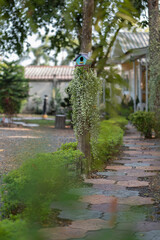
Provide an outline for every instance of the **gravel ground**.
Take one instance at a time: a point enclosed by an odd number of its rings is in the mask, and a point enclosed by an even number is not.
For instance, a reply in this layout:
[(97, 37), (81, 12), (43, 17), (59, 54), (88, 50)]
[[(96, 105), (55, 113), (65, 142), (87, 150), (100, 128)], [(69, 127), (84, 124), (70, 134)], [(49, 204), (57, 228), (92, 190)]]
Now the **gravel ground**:
[(1, 127), (0, 130), (0, 174), (3, 174), (20, 165), (25, 160), (34, 156), (38, 153), (43, 152), (52, 152), (56, 150), (62, 143), (71, 142), (75, 141), (73, 130), (71, 129), (58, 130), (51, 127), (27, 128), (23, 128), (19, 127), (9, 128)]

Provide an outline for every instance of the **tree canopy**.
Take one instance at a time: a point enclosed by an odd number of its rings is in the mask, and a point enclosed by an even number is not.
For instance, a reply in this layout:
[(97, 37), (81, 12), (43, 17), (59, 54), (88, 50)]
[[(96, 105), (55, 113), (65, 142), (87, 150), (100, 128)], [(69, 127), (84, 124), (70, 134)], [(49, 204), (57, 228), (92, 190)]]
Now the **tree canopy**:
[[(68, 49), (69, 53), (73, 52), (70, 57), (74, 57), (75, 53), (79, 53), (81, 40), (82, 26), (82, 0), (22, 0), (2, 0), (0, 7), (0, 48), (1, 52), (15, 52), (19, 55), (24, 51), (24, 43), (28, 44), (26, 40), (28, 36), (38, 32), (40, 35), (42, 27), (45, 31), (45, 37), (50, 31), (50, 48), (56, 52), (56, 56), (62, 49)], [(96, 50), (96, 54), (101, 55), (103, 50), (108, 48), (110, 40), (112, 36), (124, 27), (131, 27), (135, 20), (139, 18), (140, 14), (144, 8), (146, 0), (115, 0), (111, 1), (107, 0), (95, 0), (95, 5), (93, 23), (93, 50)], [(110, 48), (104, 55), (107, 56)], [(112, 45), (114, 39), (111, 40)]]
[(45, 28), (46, 34), (49, 30), (49, 24), (53, 24), (54, 20), (52, 19), (56, 18), (57, 12), (59, 12), (62, 6), (64, 6), (64, 0), (7, 0), (2, 0), (0, 6), (0, 47), (3, 52), (7, 51), (11, 53), (15, 51), (18, 55), (22, 53), (23, 49), (23, 45), (26, 40), (28, 36), (39, 31), (43, 27)]

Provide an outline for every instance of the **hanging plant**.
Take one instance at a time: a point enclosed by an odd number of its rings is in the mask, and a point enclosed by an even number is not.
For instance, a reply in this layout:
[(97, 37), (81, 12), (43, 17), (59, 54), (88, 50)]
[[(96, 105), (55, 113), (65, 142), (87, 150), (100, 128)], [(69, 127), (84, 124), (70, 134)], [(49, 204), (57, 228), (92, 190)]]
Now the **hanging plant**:
[[(71, 96), (71, 100), (73, 111), (72, 119), (74, 128), (77, 138), (81, 135), (83, 135), (84, 131), (89, 131), (91, 138), (91, 145), (94, 145), (92, 144), (98, 135), (99, 126), (99, 122), (100, 118), (97, 104), (98, 102), (98, 93), (101, 93), (102, 89), (102, 84), (101, 80), (97, 77), (93, 69), (86, 69), (83, 67), (77, 67), (74, 71), (74, 77), (72, 81), (70, 82), (69, 89)], [(92, 153), (94, 147), (92, 146)]]

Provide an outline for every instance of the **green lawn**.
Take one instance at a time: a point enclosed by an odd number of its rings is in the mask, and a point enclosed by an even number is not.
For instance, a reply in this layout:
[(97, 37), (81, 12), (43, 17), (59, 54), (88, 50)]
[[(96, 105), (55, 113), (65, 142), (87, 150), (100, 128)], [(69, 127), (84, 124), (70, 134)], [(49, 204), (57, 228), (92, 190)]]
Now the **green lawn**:
[[(41, 126), (53, 126), (55, 124), (55, 120), (40, 119), (33, 119), (31, 120), (17, 120), (17, 122), (22, 122), (32, 124), (39, 124)], [(14, 122), (16, 122), (15, 120)]]

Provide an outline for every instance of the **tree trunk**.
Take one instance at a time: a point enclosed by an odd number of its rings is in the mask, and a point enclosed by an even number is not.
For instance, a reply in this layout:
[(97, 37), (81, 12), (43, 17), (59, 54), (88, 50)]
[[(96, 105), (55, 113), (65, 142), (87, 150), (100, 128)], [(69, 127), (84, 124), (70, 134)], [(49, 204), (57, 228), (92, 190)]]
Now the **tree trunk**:
[[(148, 1), (149, 21), (149, 36), (150, 42), (149, 46), (150, 58), (150, 74), (149, 87), (150, 91), (149, 104), (150, 110), (155, 112), (156, 118), (158, 124), (160, 117), (160, 16), (159, 9), (158, 0), (150, 0)], [(157, 131), (159, 127), (157, 124)], [(158, 136), (158, 131), (157, 134)]]
[[(86, 53), (87, 53), (91, 52), (92, 42), (92, 21), (94, 9), (94, 0), (83, 0), (83, 21), (82, 28), (81, 47), (80, 45), (81, 52)], [(78, 149), (84, 153), (86, 161), (85, 172), (86, 172), (86, 176), (89, 177), (91, 169), (91, 152), (90, 137), (90, 133), (89, 131), (84, 129), (83, 131), (83, 135), (80, 135), (78, 138)]]
[(91, 52), (92, 42), (92, 21), (94, 9), (94, 0), (83, 0), (83, 18), (82, 29), (81, 46), (80, 45), (81, 52), (86, 53)]

